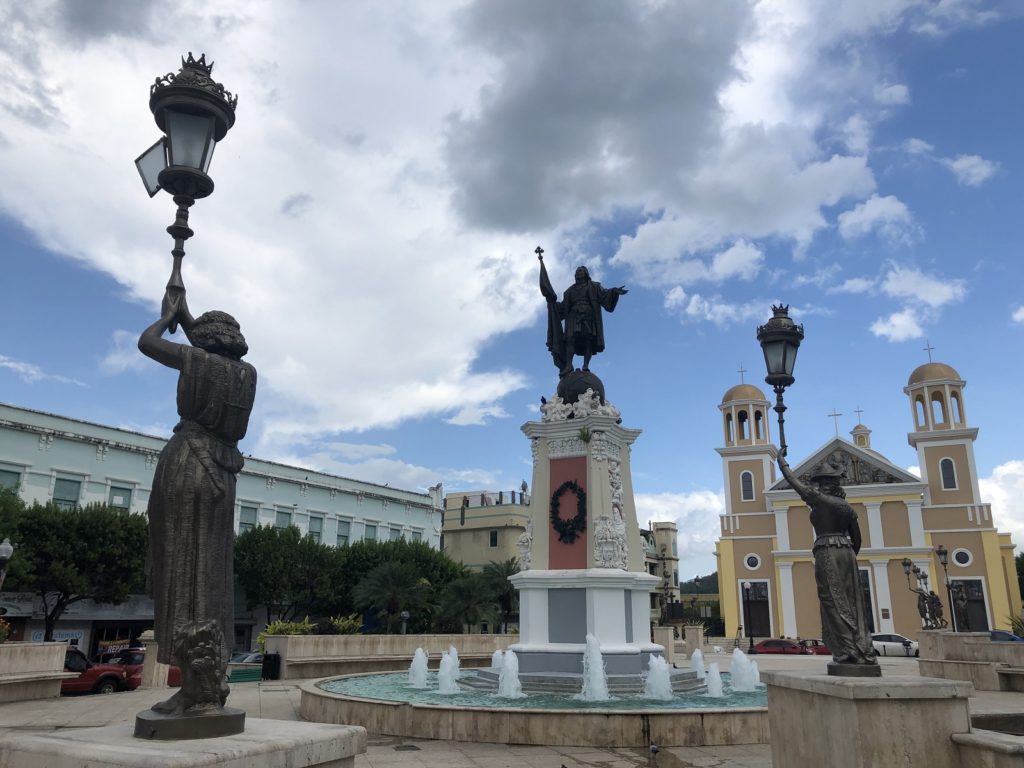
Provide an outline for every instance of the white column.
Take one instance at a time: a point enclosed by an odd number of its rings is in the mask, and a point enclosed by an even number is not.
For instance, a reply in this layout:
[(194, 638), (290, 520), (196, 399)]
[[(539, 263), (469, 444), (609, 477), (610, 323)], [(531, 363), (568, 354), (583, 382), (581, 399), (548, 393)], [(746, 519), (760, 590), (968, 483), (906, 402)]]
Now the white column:
[[(873, 570), (874, 582), (875, 601), (879, 611), (879, 633), (895, 633), (891, 596), (888, 578), (888, 561), (878, 561), (872, 560), (871, 565)], [(887, 610), (890, 618), (884, 618), (883, 609)]]
[(778, 563), (779, 588), (781, 596), (782, 631), (784, 637), (797, 638), (797, 630), (795, 612), (795, 600), (793, 588), (792, 563)]
[(925, 546), (924, 532), (922, 510), (922, 501), (918, 500), (904, 502), (907, 508), (912, 547), (921, 547)]
[(788, 526), (788, 508), (780, 510), (775, 510), (774, 514), (775, 520), (775, 526), (778, 548), (781, 552), (786, 552), (790, 550), (790, 544)]
[(866, 513), (867, 511), (869, 535), (872, 549), (884, 547), (882, 525), (880, 513), (881, 502), (865, 502)]
[(520, 627), (522, 634), (521, 643), (532, 645), (547, 644), (549, 640), (548, 611), (548, 594), (546, 589), (520, 589)]

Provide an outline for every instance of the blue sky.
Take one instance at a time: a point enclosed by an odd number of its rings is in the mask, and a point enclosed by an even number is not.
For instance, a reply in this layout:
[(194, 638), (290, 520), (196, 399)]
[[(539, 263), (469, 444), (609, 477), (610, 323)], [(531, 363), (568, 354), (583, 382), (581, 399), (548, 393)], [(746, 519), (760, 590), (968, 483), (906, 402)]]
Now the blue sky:
[(148, 200), (131, 162), (159, 136), (147, 107), (149, 84), (191, 50), (216, 61), (215, 77), (240, 96), (237, 123), (216, 151), (211, 168), (217, 191), (193, 208), (184, 274), (192, 310), (225, 309), (240, 319), (261, 378), (246, 453), (408, 488), (508, 489), (531, 477), (529, 448), (519, 429), (558, 381), (546, 348), (534, 246), (543, 245), (552, 281), (560, 291), (581, 262), (604, 284), (631, 288), (606, 323), (607, 351), (592, 362), (627, 425), (645, 430), (633, 449), (632, 469), (641, 519), (677, 519), (685, 570), (710, 571), (722, 500), (719, 400), (741, 376), (760, 385), (764, 367), (754, 333), (774, 302), (788, 302), (807, 333), (788, 400), (787, 433), (794, 457), (806, 455), (834, 435), (832, 410), (846, 438), (860, 407), (876, 448), (901, 467), (917, 463), (906, 441), (911, 412), (902, 389), (911, 370), (932, 355), (964, 376), (967, 419), (980, 429), (977, 466), (1000, 526), (1024, 541), (1024, 462), (1016, 400), (1024, 326), (1019, 234), (1024, 106), (1016, 95), (1024, 62), (1022, 11), (1010, 2), (895, 0), (680, 3), (591, 1), (490, 3), (68, 2), (0, 6), (0, 237), (5, 291), (0, 307), (0, 401), (144, 431), (166, 434), (174, 423), (174, 375), (136, 353), (136, 335), (154, 318), (170, 266), (172, 203), (165, 194)]

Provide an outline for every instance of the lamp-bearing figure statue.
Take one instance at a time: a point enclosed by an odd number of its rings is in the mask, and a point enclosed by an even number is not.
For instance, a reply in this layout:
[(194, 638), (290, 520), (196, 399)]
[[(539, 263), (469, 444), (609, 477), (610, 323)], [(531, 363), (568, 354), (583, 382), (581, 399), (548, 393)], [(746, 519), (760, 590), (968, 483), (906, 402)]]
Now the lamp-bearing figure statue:
[(603, 288), (599, 282), (591, 280), (588, 269), (582, 265), (575, 272), (575, 283), (564, 292), (563, 298), (560, 302), (550, 283), (543, 261), (543, 249), (538, 247), (536, 251), (541, 264), (540, 289), (548, 304), (548, 323), (547, 346), (562, 378), (574, 370), (574, 357), (580, 354), (583, 358), (582, 371), (588, 372), (591, 357), (605, 350), (602, 311), (613, 312), (620, 296), (629, 292), (625, 287)]
[[(244, 464), (236, 443), (245, 435), (255, 396), (257, 375), (254, 367), (240, 359), (249, 351), (236, 320), (225, 312), (211, 311), (193, 319), (185, 301), (184, 289), (169, 287), (162, 303), (160, 318), (142, 333), (138, 346), (145, 355), (180, 372), (177, 389), (177, 408), (180, 419), (157, 464), (148, 509), (150, 531), (148, 561), (149, 589), (154, 601), (158, 661), (181, 667), (182, 688), (167, 700), (153, 706), (154, 711), (168, 715), (183, 715), (222, 707), (229, 691), (225, 679), (229, 640), (233, 637), (233, 528), (236, 476)], [(164, 332), (179, 322), (193, 346), (163, 339)]]
[(953, 610), (956, 621), (956, 627), (958, 632), (971, 632), (970, 623), (967, 610), (968, 601), (965, 588), (962, 583), (956, 583), (952, 585), (953, 599)]
[(832, 653), (834, 661), (828, 665), (828, 674), (846, 676), (880, 676), (880, 670), (868, 630), (857, 562), (862, 540), (856, 514), (846, 499), (840, 484), (840, 475), (829, 466), (812, 474), (811, 480), (816, 487), (804, 483), (794, 475), (785, 459), (786, 452), (784, 447), (779, 456), (778, 463), (784, 477), (810, 509), (810, 520), (816, 535), (813, 547), (815, 578), (820, 607), (823, 640)]

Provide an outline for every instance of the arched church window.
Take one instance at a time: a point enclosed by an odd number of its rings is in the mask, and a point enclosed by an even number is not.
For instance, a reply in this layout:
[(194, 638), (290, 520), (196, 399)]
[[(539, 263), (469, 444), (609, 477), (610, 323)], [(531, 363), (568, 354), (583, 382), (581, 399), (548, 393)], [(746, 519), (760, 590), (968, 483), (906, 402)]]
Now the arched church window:
[(741, 491), (741, 501), (754, 501), (754, 493), (753, 474), (749, 471), (742, 472), (740, 477)]
[(747, 411), (743, 410), (738, 412), (739, 432), (739, 437), (741, 440), (745, 440), (749, 439), (749, 427)]
[(957, 483), (955, 465), (954, 461), (950, 458), (944, 458), (940, 460), (940, 472), (943, 490), (957, 490)]
[(951, 406), (953, 422), (956, 424), (963, 424), (963, 418), (960, 400), (958, 393), (954, 392), (951, 395)]
[(726, 436), (727, 444), (734, 444), (735, 440), (734, 427), (733, 418), (731, 414), (726, 414)]
[(915, 398), (915, 409), (916, 427), (924, 427), (927, 422), (924, 401), (922, 397), (919, 396)]
[(932, 393), (932, 416), (934, 424), (945, 424), (947, 420), (946, 413), (945, 403), (941, 393)]
[(763, 413), (760, 411), (756, 411), (754, 419), (756, 439), (761, 440), (765, 439)]

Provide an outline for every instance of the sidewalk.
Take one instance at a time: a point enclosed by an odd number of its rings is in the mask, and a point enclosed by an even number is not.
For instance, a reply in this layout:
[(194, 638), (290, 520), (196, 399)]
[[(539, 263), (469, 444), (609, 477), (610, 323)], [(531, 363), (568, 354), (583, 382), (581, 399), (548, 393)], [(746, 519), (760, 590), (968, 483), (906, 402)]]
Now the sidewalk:
[[(726, 768), (771, 768), (770, 745), (663, 748), (653, 759), (645, 748), (598, 749), (586, 747), (549, 747), (404, 739), (370, 735), (367, 753), (356, 759), (358, 768), (418, 768), (437, 765), (446, 768), (633, 768)], [(61, 728), (83, 728), (134, 722), (135, 714), (171, 694), (166, 689), (133, 691), (103, 696), (79, 696), (39, 701), (0, 704), (0, 733), (16, 729), (54, 730)], [(229, 705), (246, 710), (247, 717), (299, 721), (300, 681), (272, 681), (233, 684)], [(1024, 712), (1024, 693), (982, 693), (971, 699), (971, 712)], [(756, 657), (762, 671), (775, 670), (824, 672), (827, 657)], [(915, 659), (881, 658), (883, 675), (917, 675), (917, 664)], [(725, 672), (728, 667), (728, 656), (707, 656), (706, 662), (717, 661)]]

